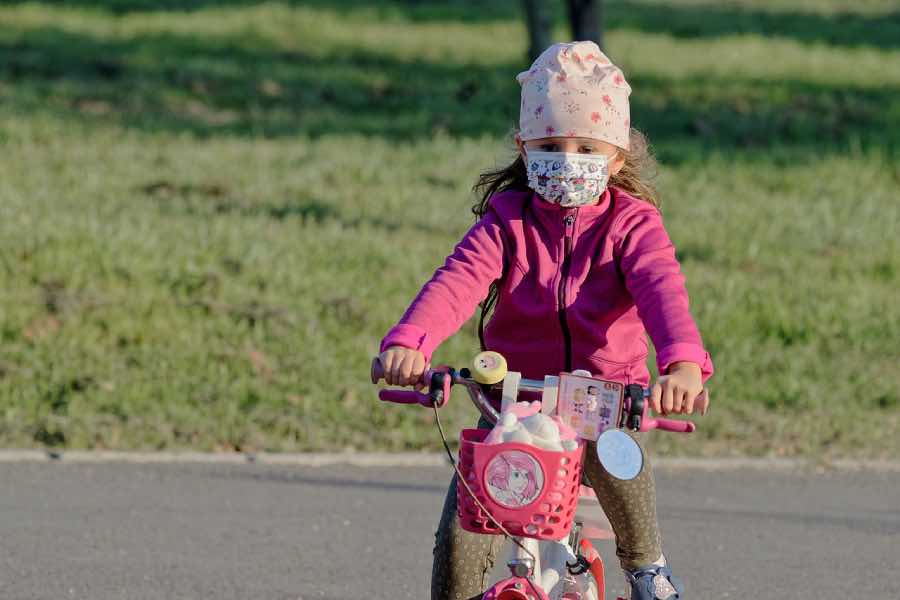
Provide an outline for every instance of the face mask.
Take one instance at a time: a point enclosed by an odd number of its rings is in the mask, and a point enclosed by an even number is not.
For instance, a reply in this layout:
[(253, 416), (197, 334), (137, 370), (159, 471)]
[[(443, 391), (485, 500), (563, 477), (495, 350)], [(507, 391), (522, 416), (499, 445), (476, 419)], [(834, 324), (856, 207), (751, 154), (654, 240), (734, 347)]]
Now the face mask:
[(610, 160), (606, 155), (554, 152), (526, 151), (526, 164), (529, 187), (546, 201), (568, 208), (582, 206), (595, 202), (605, 189), (609, 178), (608, 164)]

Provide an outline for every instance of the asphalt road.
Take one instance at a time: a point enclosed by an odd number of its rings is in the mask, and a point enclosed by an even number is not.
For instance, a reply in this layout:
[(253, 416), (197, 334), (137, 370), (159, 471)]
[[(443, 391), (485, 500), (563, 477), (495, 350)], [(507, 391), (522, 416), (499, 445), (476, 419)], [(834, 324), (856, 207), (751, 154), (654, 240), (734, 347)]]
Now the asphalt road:
[[(0, 465), (0, 596), (3, 600), (80, 598), (94, 600), (214, 598), (316, 600), (428, 598), (432, 536), (449, 476), (449, 468), (278, 467), (259, 465), (198, 465), (70, 464), (62, 463), (17, 463)], [(660, 519), (666, 552), (678, 573), (686, 580), (690, 599), (748, 598), (898, 600), (900, 593), (900, 474), (884, 472), (796, 472), (747, 470), (724, 472), (657, 470)], [(610, 557), (609, 541), (602, 552)]]

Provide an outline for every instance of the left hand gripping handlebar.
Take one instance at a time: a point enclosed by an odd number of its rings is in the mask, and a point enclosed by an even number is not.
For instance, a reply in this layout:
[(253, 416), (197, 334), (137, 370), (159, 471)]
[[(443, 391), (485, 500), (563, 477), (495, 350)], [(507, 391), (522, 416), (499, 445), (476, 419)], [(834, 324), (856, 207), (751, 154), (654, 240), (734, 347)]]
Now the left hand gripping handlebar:
[[(428, 393), (411, 390), (401, 390), (383, 389), (378, 392), (379, 399), (383, 401), (404, 404), (420, 404), (427, 407), (435, 406), (439, 408), (443, 407), (449, 399), (452, 380), (449, 367), (439, 367), (435, 369), (427, 369), (419, 383), (428, 385)], [(379, 358), (375, 357), (372, 362), (370, 375), (373, 385), (384, 379), (384, 369)]]

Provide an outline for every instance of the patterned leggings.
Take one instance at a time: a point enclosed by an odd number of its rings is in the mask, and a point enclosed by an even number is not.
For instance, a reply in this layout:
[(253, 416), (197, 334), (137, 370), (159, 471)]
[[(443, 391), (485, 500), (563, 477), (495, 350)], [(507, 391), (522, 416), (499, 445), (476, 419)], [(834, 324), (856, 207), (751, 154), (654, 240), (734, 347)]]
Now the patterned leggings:
[[(662, 552), (657, 522), (655, 485), (649, 460), (645, 451), (643, 469), (636, 478), (628, 481), (616, 479), (605, 470), (597, 458), (594, 443), (589, 443), (586, 449), (584, 472), (613, 528), (616, 537), (617, 555), (623, 568), (630, 569), (656, 561)], [(455, 474), (447, 494), (435, 539), (431, 600), (478, 600), (487, 585), (487, 578), (504, 543), (504, 536), (492, 536), (469, 533), (461, 528), (458, 521), (456, 495), (457, 478)], [(640, 444), (642, 435), (629, 434)], [(479, 427), (490, 427), (485, 421), (479, 421)]]

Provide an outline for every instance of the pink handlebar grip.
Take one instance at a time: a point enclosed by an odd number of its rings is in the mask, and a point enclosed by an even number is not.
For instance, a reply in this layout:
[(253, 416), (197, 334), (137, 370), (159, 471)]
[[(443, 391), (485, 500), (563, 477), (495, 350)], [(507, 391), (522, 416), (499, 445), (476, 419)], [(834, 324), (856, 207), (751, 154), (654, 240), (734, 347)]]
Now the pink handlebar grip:
[(645, 431), (653, 429), (681, 433), (691, 433), (696, 430), (696, 425), (692, 421), (686, 420), (678, 420), (662, 418), (646, 418), (642, 421), (640, 430)]
[[(452, 379), (449, 375), (445, 375), (442, 388), (433, 401), (429, 393), (423, 393), (419, 391), (403, 390), (392, 390), (386, 389), (379, 391), (379, 399), (383, 401), (402, 404), (420, 404), (427, 407), (435, 405), (439, 408), (443, 407), (449, 399)], [(373, 385), (385, 378), (384, 368), (378, 356), (372, 359), (370, 375)], [(432, 377), (439, 373), (446, 373), (450, 371), (449, 367), (440, 366), (434, 369), (427, 369), (420, 380), (421, 384), (433, 381)]]
[(394, 390), (384, 389), (379, 391), (378, 395), (380, 400), (388, 402), (403, 404), (421, 404), (424, 406), (430, 406), (431, 403), (428, 395), (413, 391)]

